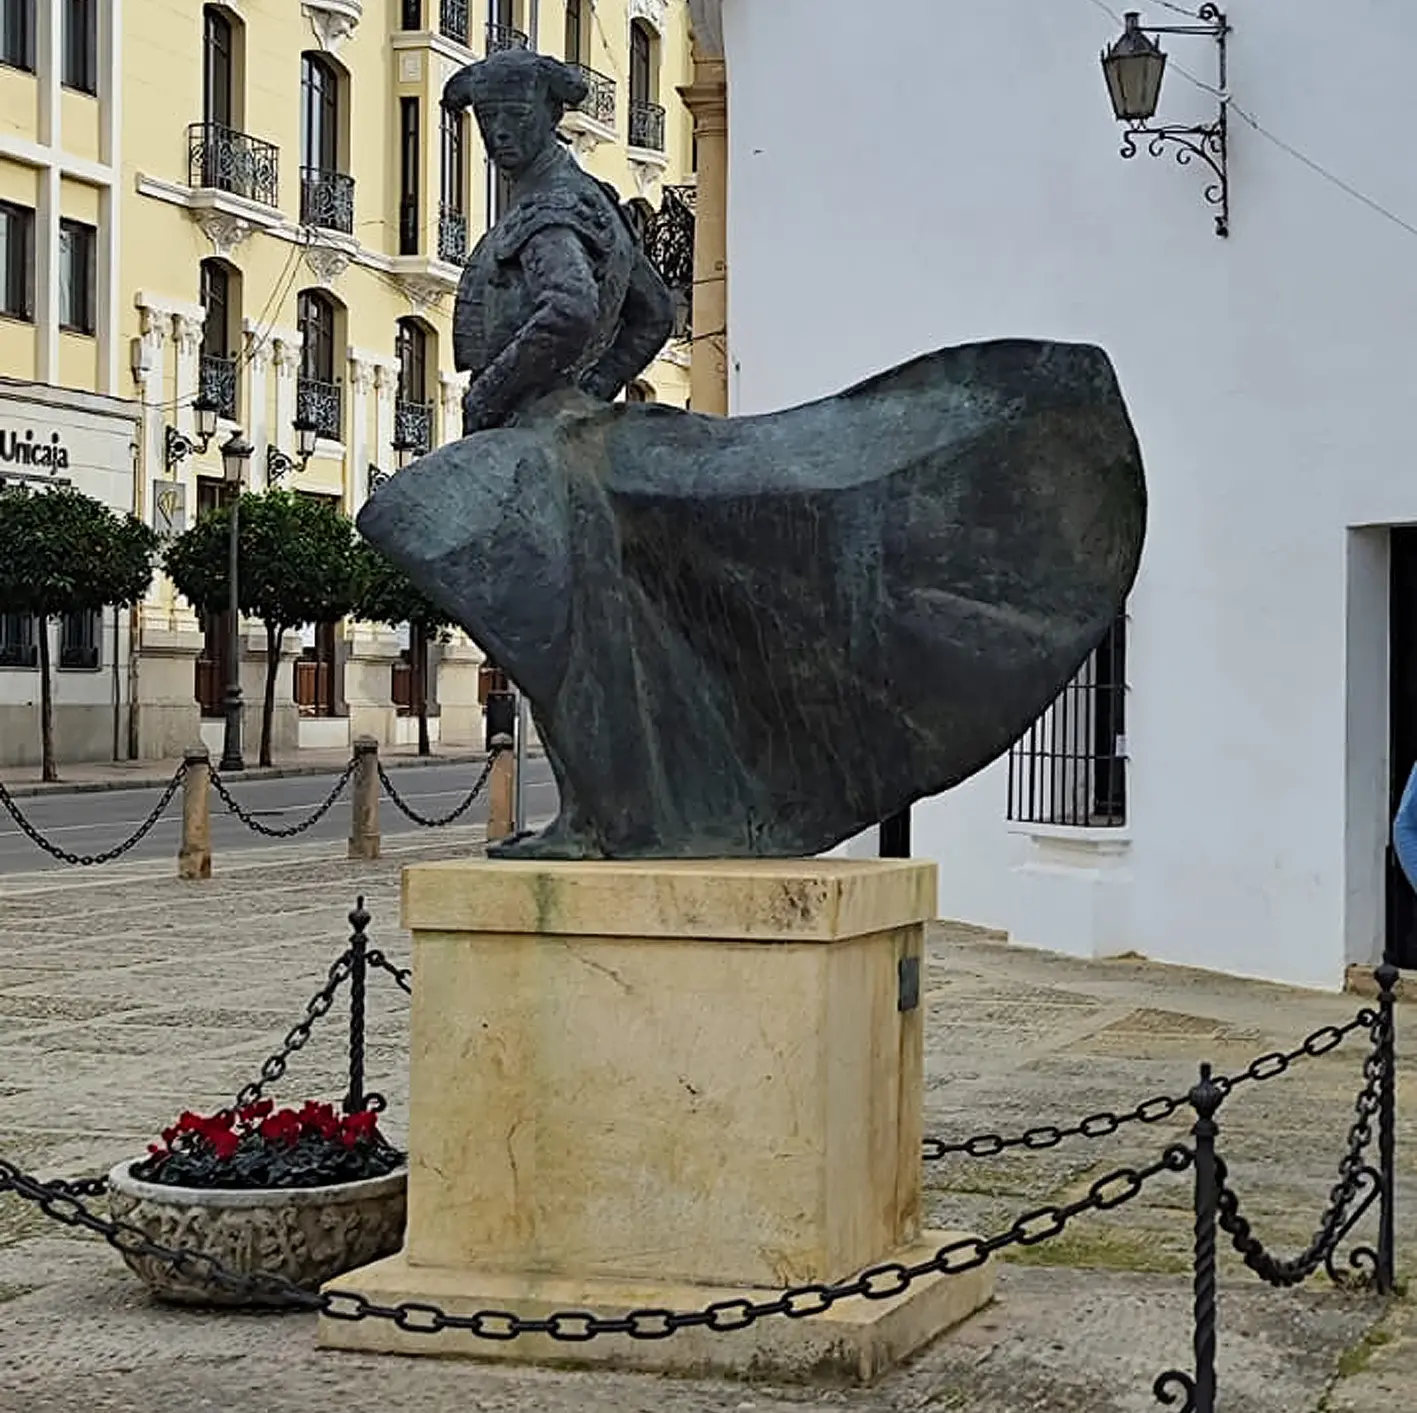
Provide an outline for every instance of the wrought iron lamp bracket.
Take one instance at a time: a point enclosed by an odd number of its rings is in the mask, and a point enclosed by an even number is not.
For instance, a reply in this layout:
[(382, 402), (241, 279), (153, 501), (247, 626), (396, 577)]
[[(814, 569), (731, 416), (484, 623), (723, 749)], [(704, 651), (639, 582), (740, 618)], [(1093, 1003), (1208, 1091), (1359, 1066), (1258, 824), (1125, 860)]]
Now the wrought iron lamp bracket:
[(1219, 113), (1215, 123), (1197, 126), (1165, 125), (1151, 127), (1140, 121), (1131, 122), (1124, 135), (1119, 154), (1128, 160), (1139, 153), (1138, 139), (1145, 139), (1148, 155), (1159, 157), (1171, 145), (1178, 165), (1186, 166), (1198, 157), (1215, 176), (1203, 191), (1207, 203), (1216, 208), (1215, 223), (1216, 235), (1225, 239), (1230, 232), (1228, 161), (1228, 110), (1229, 106), (1227, 44), (1231, 28), (1226, 14), (1218, 5), (1208, 3), (1200, 6), (1196, 13), (1199, 25), (1167, 26), (1139, 26), (1142, 33), (1149, 35), (1189, 35), (1210, 37), (1217, 44)]
[(367, 480), (368, 494), (372, 495), (377, 489), (388, 482), (391, 477), (391, 473), (384, 471), (376, 463), (370, 463), (367, 468)]
[(292, 457), (281, 451), (275, 445), (268, 445), (266, 455), (266, 477), (268, 483), (276, 483), (287, 473), (293, 471), (303, 471), (310, 459), (309, 455)]
[(193, 454), (205, 455), (209, 448), (213, 435), (192, 437), (170, 425), (166, 425), (164, 431), (164, 461), (167, 474), (171, 476), (180, 462)]

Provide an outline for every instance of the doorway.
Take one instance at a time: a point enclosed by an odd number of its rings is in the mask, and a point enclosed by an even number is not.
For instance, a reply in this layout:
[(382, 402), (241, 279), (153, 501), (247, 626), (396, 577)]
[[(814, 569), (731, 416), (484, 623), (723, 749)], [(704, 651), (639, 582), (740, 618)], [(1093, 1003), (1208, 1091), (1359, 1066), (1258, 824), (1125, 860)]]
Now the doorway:
[[(1393, 817), (1417, 755), (1417, 527), (1395, 527), (1390, 533), (1389, 608), (1389, 820)], [(1397, 861), (1389, 836), (1386, 849), (1386, 960), (1402, 968), (1417, 968), (1417, 899)]]

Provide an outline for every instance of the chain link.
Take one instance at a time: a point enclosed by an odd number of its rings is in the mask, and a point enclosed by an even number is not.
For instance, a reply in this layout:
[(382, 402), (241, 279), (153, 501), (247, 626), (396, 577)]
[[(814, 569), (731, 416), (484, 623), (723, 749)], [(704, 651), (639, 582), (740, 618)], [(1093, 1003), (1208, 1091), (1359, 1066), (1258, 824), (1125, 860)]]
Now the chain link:
[(1251, 1224), (1241, 1212), (1238, 1194), (1229, 1186), (1227, 1169), (1223, 1160), (1217, 1158), (1218, 1221), (1249, 1268), (1268, 1284), (1283, 1288), (1301, 1284), (1323, 1264), (1329, 1264), (1337, 1246), (1381, 1188), (1381, 1178), (1364, 1159), (1373, 1137), (1373, 1121), (1380, 1105), (1380, 1090), (1386, 1067), (1385, 1023), (1378, 1016), (1372, 1025), (1372, 1049), (1364, 1062), (1364, 1083), (1354, 1103), (1355, 1118), (1348, 1132), (1344, 1155), (1339, 1164), (1338, 1175), (1311, 1243), (1291, 1259), (1276, 1258), (1252, 1232)]
[(368, 951), (366, 955), (366, 961), (369, 967), (387, 973), (406, 994), (412, 996), (412, 969), (399, 967), (390, 961), (380, 949), (375, 948)]
[(134, 833), (121, 843), (102, 853), (91, 855), (76, 854), (51, 843), (25, 818), (4, 786), (0, 783), (0, 803), (21, 831), (42, 850), (54, 858), (67, 864), (87, 867), (111, 862), (132, 850), (148, 835), (165, 812), (186, 774), (187, 767), (185, 761), (176, 771), (164, 789), (152, 811)]
[[(1136, 1123), (1147, 1125), (1162, 1122), (1189, 1108), (1189, 1095), (1157, 1095), (1125, 1112), (1101, 1111), (1070, 1125), (1036, 1125), (1016, 1135), (981, 1134), (956, 1143), (929, 1136), (922, 1141), (925, 1161), (938, 1161), (955, 1154), (978, 1158), (993, 1157), (1016, 1147), (1035, 1151), (1052, 1148), (1073, 1137), (1096, 1139), (1116, 1133), (1124, 1124)], [(1213, 1081), (1226, 1096), (1242, 1084), (1267, 1081), (1286, 1072), (1294, 1062), (1328, 1053), (1358, 1030), (1372, 1031), (1379, 1021), (1378, 1012), (1365, 1006), (1346, 1025), (1326, 1025), (1311, 1033), (1293, 1050), (1260, 1055), (1236, 1076), (1218, 1076)]]
[(307, 831), (322, 819), (334, 805), (352, 776), (356, 766), (357, 758), (351, 758), (325, 800), (305, 820), (287, 827), (274, 827), (263, 824), (250, 812), (244, 809), (230, 792), (215, 768), (210, 769), (209, 774), (211, 785), (231, 813), (250, 829), (263, 836), (280, 839), (294, 837)]
[(494, 748), (476, 782), (465, 799), (446, 815), (438, 817), (424, 816), (412, 807), (399, 793), (382, 762), (378, 761), (378, 776), (392, 803), (412, 822), (422, 827), (439, 828), (452, 824), (469, 810), (478, 797), (489, 779), (498, 756), (504, 748)]
[(617, 1334), (644, 1341), (664, 1339), (685, 1328), (737, 1331), (768, 1317), (806, 1318), (824, 1313), (845, 1299), (892, 1299), (926, 1276), (961, 1274), (984, 1265), (993, 1254), (1013, 1246), (1033, 1245), (1060, 1234), (1072, 1219), (1086, 1212), (1108, 1210), (1136, 1197), (1153, 1178), (1185, 1172), (1195, 1161), (1191, 1149), (1173, 1144), (1147, 1167), (1119, 1169), (1096, 1180), (1086, 1195), (1067, 1204), (1051, 1204), (1020, 1216), (1011, 1227), (989, 1238), (965, 1237), (941, 1246), (933, 1255), (915, 1263), (885, 1262), (839, 1283), (796, 1286), (764, 1299), (732, 1298), (682, 1313), (658, 1308), (637, 1309), (617, 1317), (602, 1317), (586, 1311), (561, 1311), (542, 1317), (525, 1317), (509, 1311), (484, 1310), (462, 1316), (425, 1302), (410, 1301), (384, 1306), (357, 1292), (316, 1293), (269, 1274), (244, 1275), (230, 1270), (210, 1256), (188, 1249), (161, 1246), (132, 1224), (97, 1217), (76, 1198), (23, 1173), (13, 1164), (0, 1157), (0, 1191), (11, 1190), (61, 1223), (95, 1232), (124, 1254), (156, 1257), (188, 1273), (198, 1268), (206, 1278), (231, 1291), (315, 1309), (337, 1321), (383, 1319), (413, 1334), (458, 1330), (495, 1342), (538, 1333), (567, 1344)]
[(350, 977), (352, 970), (352, 950), (347, 949), (330, 966), (325, 983), (307, 1003), (305, 1016), (293, 1026), (287, 1034), (279, 1051), (272, 1055), (262, 1064), (259, 1077), (244, 1087), (234, 1099), (234, 1108), (241, 1108), (260, 1099), (266, 1086), (284, 1076), (290, 1057), (307, 1044), (315, 1023), (330, 1011), (339, 988)]

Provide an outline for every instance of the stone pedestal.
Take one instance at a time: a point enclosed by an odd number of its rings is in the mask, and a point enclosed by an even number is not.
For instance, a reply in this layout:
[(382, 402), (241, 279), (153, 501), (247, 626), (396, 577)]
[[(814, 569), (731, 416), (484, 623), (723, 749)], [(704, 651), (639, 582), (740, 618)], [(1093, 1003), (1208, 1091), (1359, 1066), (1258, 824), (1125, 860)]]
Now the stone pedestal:
[[(916, 1000), (925, 921), (934, 915), (935, 867), (907, 861), (796, 860), (567, 864), (467, 861), (412, 866), (404, 872), (403, 917), (414, 937), (408, 1232), (403, 1252), (331, 1283), (380, 1301), (431, 1300), (449, 1311), (586, 1309), (612, 1316), (640, 1307), (685, 1310), (795, 1284), (836, 1282), (882, 1260), (918, 1260), (960, 1234), (920, 1230), (923, 1012)], [(537, 1336), (503, 1344), (448, 1332), (425, 1336), (383, 1322), (321, 1321), (320, 1342), (332, 1347), (790, 1378), (867, 1381), (990, 1299), (992, 1270), (920, 1281), (893, 1301), (848, 1301), (811, 1320), (768, 1319), (735, 1334), (689, 1330), (655, 1343), (614, 1336), (568, 1345)]]

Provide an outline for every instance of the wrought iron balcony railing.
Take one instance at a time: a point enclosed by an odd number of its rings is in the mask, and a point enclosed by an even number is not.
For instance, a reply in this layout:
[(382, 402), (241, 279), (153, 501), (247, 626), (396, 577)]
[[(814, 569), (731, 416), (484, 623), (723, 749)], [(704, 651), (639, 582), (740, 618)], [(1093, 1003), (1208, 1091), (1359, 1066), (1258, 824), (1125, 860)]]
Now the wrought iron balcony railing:
[(629, 115), (629, 145), (661, 153), (665, 150), (665, 109), (658, 104), (642, 101), (631, 101)]
[(313, 423), (319, 437), (335, 441), (342, 440), (343, 389), (341, 383), (326, 381), (302, 375), (297, 378), (297, 416)]
[(213, 123), (195, 123), (188, 126), (189, 160), (189, 185), (195, 188), (219, 190), (274, 207), (278, 206), (278, 147), (244, 133)]
[(468, 224), (466, 214), (445, 204), (440, 206), (438, 234), (438, 258), (455, 264), (464, 263), (468, 250)]
[(466, 47), (469, 39), (469, 9), (468, 0), (440, 0), (440, 31), (442, 35)]
[(434, 408), (433, 403), (420, 403), (396, 399), (394, 421), (395, 439), (402, 442), (418, 455), (428, 452), (432, 448)]
[(529, 47), (529, 35), (511, 26), (495, 23), (488, 23), (486, 27), (485, 50), (487, 55), (504, 50), (513, 49), (525, 49)]
[(683, 339), (692, 338), (692, 299), (694, 287), (694, 269), (696, 188), (691, 186), (667, 186), (660, 209), (650, 215), (645, 225), (644, 244), (649, 259), (668, 287), (674, 300), (674, 320), (673, 337)]
[(199, 392), (202, 397), (214, 403), (219, 416), (232, 421), (236, 420), (238, 374), (236, 357), (201, 354), (199, 366)]
[(310, 167), (301, 167), (301, 221), (304, 225), (337, 231), (348, 234), (353, 232), (354, 190), (354, 178), (347, 174)]
[(593, 120), (609, 127), (614, 127), (616, 119), (616, 85), (613, 79), (583, 64), (577, 63), (570, 66), (578, 72), (589, 88), (588, 97), (577, 106), (577, 110)]

